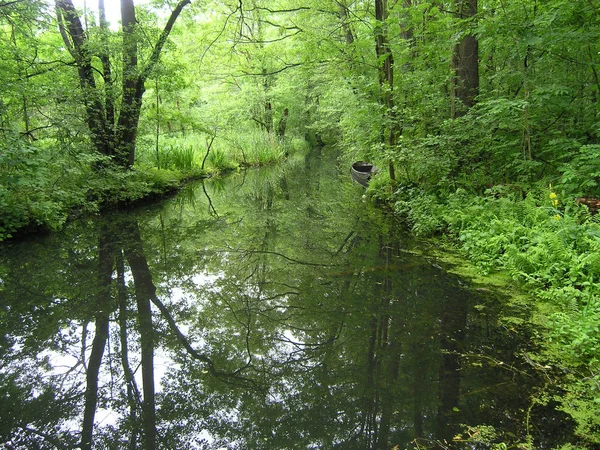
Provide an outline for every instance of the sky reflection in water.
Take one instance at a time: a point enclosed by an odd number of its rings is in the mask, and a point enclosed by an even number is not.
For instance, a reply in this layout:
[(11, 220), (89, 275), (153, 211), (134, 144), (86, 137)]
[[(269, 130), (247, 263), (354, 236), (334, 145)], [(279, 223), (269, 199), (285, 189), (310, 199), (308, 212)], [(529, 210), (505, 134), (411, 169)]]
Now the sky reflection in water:
[[(2, 340), (0, 347), (1, 445), (28, 448), (63, 448), (80, 444), (83, 448), (334, 448), (355, 449), (411, 447), (416, 443), (433, 447), (449, 442), (468, 425), (492, 425), (500, 431), (499, 438), (525, 435), (522, 411), (528, 408), (528, 390), (541, 382), (524, 367), (516, 352), (527, 342), (527, 330), (508, 326), (501, 320), (508, 307), (500, 297), (479, 292), (419, 254), (419, 246), (402, 231), (401, 225), (360, 199), (363, 192), (325, 151), (283, 167), (246, 171), (224, 179), (188, 186), (180, 195), (158, 205), (73, 222), (64, 232), (7, 245), (1, 249)], [(553, 442), (553, 427), (539, 431), (541, 442)]]

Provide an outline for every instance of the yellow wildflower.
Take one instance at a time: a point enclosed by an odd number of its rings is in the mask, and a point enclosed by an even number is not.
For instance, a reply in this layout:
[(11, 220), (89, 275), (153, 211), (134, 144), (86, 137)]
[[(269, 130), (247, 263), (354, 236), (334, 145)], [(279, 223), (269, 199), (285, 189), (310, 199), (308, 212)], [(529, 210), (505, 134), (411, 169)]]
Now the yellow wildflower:
[(552, 185), (550, 184), (549, 183), (549, 188), (551, 192), (550, 191), (549, 197), (553, 206), (556, 207), (558, 207), (559, 203), (558, 196), (552, 189)]

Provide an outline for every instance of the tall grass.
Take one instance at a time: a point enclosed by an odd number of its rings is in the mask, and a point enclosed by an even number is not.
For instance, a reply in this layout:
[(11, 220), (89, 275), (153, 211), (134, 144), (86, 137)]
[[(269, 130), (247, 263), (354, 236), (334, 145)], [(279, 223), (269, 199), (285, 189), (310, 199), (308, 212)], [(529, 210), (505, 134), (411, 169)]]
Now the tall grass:
[(188, 146), (168, 145), (163, 147), (157, 156), (156, 166), (160, 169), (174, 169), (186, 172), (191, 171), (197, 164), (196, 151), (193, 146)]
[(138, 152), (136, 165), (161, 169), (173, 170), (181, 172), (185, 174), (199, 170), (202, 152), (204, 147), (203, 135), (189, 135), (187, 136), (161, 136), (157, 147), (156, 142), (152, 136), (147, 136), (141, 137), (138, 141)]
[(239, 153), (238, 157), (242, 164), (255, 166), (258, 165), (266, 165), (274, 163), (281, 160), (285, 157), (286, 150), (282, 141), (275, 135), (258, 129), (254, 129), (239, 134), (235, 136), (234, 141)]
[(184, 170), (191, 170), (196, 163), (196, 153), (195, 149), (191, 146), (187, 147), (173, 149), (172, 154), (172, 163), (176, 168)]
[(140, 140), (138, 161), (144, 165), (165, 169), (176, 170), (186, 173), (200, 170), (202, 163), (206, 157), (204, 169), (210, 172), (221, 172), (231, 170), (241, 166), (263, 166), (276, 163), (295, 153), (302, 153), (309, 144), (302, 139), (291, 136), (281, 140), (277, 135), (255, 128), (241, 128), (228, 132), (222, 131), (217, 134), (214, 140), (206, 134), (194, 133), (183, 136), (160, 136), (157, 151), (155, 142), (149, 138)]
[(212, 147), (207, 159), (209, 167), (218, 172), (226, 171), (234, 169), (238, 166), (234, 158), (219, 146)]

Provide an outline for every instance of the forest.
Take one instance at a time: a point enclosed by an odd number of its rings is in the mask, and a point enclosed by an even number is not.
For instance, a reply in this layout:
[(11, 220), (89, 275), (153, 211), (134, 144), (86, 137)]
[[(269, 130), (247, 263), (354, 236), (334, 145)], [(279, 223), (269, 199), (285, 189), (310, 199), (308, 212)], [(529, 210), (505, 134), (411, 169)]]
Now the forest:
[(600, 227), (600, 37), (599, 0), (159, 0), (146, 1), (0, 0), (0, 242), (60, 229), (70, 220), (159, 198), (191, 180), (240, 172), (247, 168), (281, 164), (312, 147), (339, 153), (339, 164), (349, 168), (352, 161), (367, 160), (381, 168), (365, 192), (368, 199), (397, 216), (415, 236), (437, 240), (469, 260), (483, 275), (507, 274), (509, 280), (530, 295), (536, 318), (535, 353), (526, 357), (553, 387), (552, 394), (539, 395), (535, 402), (554, 405), (573, 419), (581, 448), (600, 445)]

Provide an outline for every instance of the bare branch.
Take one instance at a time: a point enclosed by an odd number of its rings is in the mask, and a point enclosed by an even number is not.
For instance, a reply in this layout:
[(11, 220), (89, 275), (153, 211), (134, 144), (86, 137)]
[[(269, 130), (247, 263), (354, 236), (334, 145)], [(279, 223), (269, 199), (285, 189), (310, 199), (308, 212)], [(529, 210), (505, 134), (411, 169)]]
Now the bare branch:
[(260, 23), (265, 23), (279, 29), (292, 30), (298, 30), (302, 31), (300, 27), (294, 25), (292, 26), (288, 26), (277, 24), (265, 19), (259, 19)]
[(265, 76), (274, 75), (282, 72), (291, 68), (297, 67), (303, 65), (303, 63), (291, 63), (286, 65), (280, 69), (269, 72), (251, 73), (253, 72), (243, 72), (244, 76)]
[(316, 263), (308, 261), (303, 261), (292, 258), (285, 255), (281, 253), (272, 251), (250, 250), (242, 250), (230, 249), (228, 250), (216, 250), (215, 253), (238, 253), (244, 256), (259, 254), (260, 255), (272, 255), (280, 257), (288, 261), (293, 264), (298, 264), (307, 266), (328, 267), (335, 267), (339, 265), (335, 264), (328, 264)]
[[(231, 17), (239, 10), (240, 10), (241, 4), (241, 0), (240, 3), (240, 7), (237, 8), (233, 11), (226, 17), (225, 22), (222, 28), (215, 39), (210, 43), (204, 51), (200, 58), (200, 63), (202, 62), (206, 54), (210, 49), (218, 40), (223, 34), (226, 28)], [(243, 9), (242, 11), (242, 18), (243, 16)]]
[(27, 73), (24, 77), (27, 79), (31, 78), (51, 72), (58, 68), (58, 67), (63, 65), (70, 66), (75, 66), (75, 61), (69, 61), (55, 60), (53, 61), (44, 61), (36, 63), (39, 66), (55, 64), (53, 66), (31, 73)]
[(152, 303), (159, 309), (162, 315), (166, 320), (171, 330), (175, 335), (178, 340), (183, 346), (187, 353), (195, 359), (204, 363), (205, 363), (208, 370), (213, 376), (224, 378), (227, 382), (234, 383), (240, 381), (246, 384), (256, 384), (253, 380), (241, 376), (240, 373), (251, 366), (249, 362), (245, 365), (232, 372), (226, 372), (219, 370), (215, 367), (214, 361), (207, 355), (198, 351), (192, 347), (188, 339), (181, 331), (178, 327), (172, 315), (166, 307), (156, 295), (152, 295), (151, 298)]

